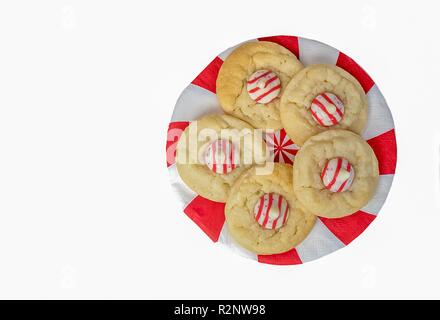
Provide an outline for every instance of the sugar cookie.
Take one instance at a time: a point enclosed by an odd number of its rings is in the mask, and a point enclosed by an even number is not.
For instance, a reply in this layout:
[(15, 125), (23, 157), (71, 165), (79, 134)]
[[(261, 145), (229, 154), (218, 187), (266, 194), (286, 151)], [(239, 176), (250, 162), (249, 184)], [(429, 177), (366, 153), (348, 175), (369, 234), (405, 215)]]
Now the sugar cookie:
[(251, 168), (240, 177), (234, 185), (228, 198), (225, 209), (226, 219), (230, 233), (237, 242), (245, 248), (257, 254), (273, 254), (288, 251), (300, 243), (308, 234), (314, 225), (316, 217), (306, 211), (297, 200), (293, 191), (293, 186), (292, 182), (293, 174), (291, 165), (275, 163), (271, 174), (260, 175), (257, 167)]
[(245, 43), (233, 51), (225, 60), (218, 74), (216, 85), (217, 96), (224, 111), (245, 121), (258, 128), (279, 130), (282, 126), (279, 109), (280, 97), (291, 78), (303, 67), (294, 54), (284, 47), (272, 42), (259, 41)]
[(233, 183), (243, 172), (255, 163), (264, 163), (266, 156), (266, 145), (263, 140), (260, 133), (255, 133), (252, 126), (241, 120), (228, 115), (209, 115), (191, 123), (183, 132), (176, 149), (176, 164), (180, 177), (191, 189), (203, 197), (218, 202), (225, 202)]
[(304, 144), (295, 157), (294, 174), (293, 182), (295, 195), (308, 211), (319, 216), (330, 218), (336, 218), (350, 215), (365, 206), (375, 193), (379, 175), (377, 159), (372, 149), (361, 137), (350, 131), (337, 129), (338, 130), (329, 130), (312, 137)]
[(368, 109), (367, 98), (359, 82), (347, 72), (341, 68), (331, 65), (318, 64), (308, 66), (295, 75), (286, 88), (281, 98), (280, 107), (281, 121), (290, 138), (298, 145), (302, 145), (309, 137), (330, 129), (345, 129), (360, 134), (365, 127)]

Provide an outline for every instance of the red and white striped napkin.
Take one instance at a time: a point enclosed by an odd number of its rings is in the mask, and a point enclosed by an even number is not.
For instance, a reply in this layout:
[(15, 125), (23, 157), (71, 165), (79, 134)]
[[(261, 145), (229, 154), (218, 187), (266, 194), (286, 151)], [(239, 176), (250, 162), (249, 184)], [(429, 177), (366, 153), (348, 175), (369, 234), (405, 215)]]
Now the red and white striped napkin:
[[(382, 94), (370, 76), (351, 58), (334, 48), (318, 41), (292, 36), (274, 36), (255, 39), (249, 41), (270, 41), (280, 44), (295, 54), (305, 66), (318, 63), (323, 63), (337, 65), (352, 74), (361, 84), (368, 98), (369, 112), (367, 125), (362, 136), (370, 145), (378, 158), (380, 177), (377, 191), (373, 199), (362, 209), (347, 217), (335, 219), (318, 218), (314, 227), (306, 239), (295, 248), (285, 253), (272, 255), (256, 255), (237, 245), (231, 237), (225, 224), (224, 208), (225, 204), (205, 199), (188, 188), (180, 178), (175, 166), (175, 148), (181, 133), (190, 122), (208, 114), (223, 113), (216, 96), (216, 79), (222, 63), (235, 47), (230, 48), (217, 56), (192, 82), (181, 94), (176, 104), (168, 130), (166, 149), (167, 155), (167, 164), (173, 188), (177, 194), (185, 214), (204, 231), (212, 241), (221, 243), (242, 255), (260, 262), (278, 265), (290, 265), (304, 263), (324, 256), (347, 245), (363, 232), (376, 217), (386, 198), (391, 186), (395, 171), (397, 156), (397, 149), (392, 115)], [(269, 147), (274, 153), (275, 161), (291, 164), (299, 147), (290, 140), (283, 128), (266, 138)]]

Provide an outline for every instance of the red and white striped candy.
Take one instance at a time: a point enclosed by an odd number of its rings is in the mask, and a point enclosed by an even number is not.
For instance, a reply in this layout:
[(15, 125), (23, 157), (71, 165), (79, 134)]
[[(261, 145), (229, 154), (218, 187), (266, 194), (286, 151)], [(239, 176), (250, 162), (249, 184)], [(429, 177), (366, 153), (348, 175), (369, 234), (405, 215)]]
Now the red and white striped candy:
[(289, 213), (289, 206), (285, 198), (279, 194), (271, 193), (267, 193), (262, 196), (256, 204), (254, 208), (254, 214), (255, 218), (259, 225), (266, 229), (277, 229), (281, 227), (286, 223), (287, 217)]
[(327, 92), (317, 95), (312, 101), (310, 110), (315, 121), (322, 126), (326, 127), (335, 125), (339, 123), (342, 119), (344, 114), (344, 106), (342, 101), (334, 94)]
[(332, 159), (327, 162), (321, 174), (321, 178), (325, 188), (333, 192), (343, 192), (348, 190), (351, 186), (353, 182), (355, 174), (354, 169), (350, 164), (345, 158), (338, 157)]
[(204, 155), (205, 164), (214, 172), (220, 174), (226, 174), (230, 172), (237, 167), (239, 157), (236, 155), (236, 151), (234, 145), (231, 141), (219, 139), (212, 142), (207, 148)]
[(247, 91), (251, 99), (261, 104), (266, 104), (277, 98), (280, 92), (281, 88), (281, 83), (279, 77), (273, 72), (269, 70), (258, 70), (251, 75), (248, 79), (247, 84)]

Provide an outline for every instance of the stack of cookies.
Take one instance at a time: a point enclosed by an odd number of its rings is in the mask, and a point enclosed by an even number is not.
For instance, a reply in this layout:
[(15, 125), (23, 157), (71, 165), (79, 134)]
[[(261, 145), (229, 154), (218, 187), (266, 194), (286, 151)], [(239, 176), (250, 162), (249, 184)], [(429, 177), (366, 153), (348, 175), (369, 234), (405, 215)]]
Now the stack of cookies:
[[(176, 162), (179, 175), (190, 188), (203, 197), (215, 201), (225, 203), (225, 216), (231, 235), (243, 247), (257, 254), (274, 254), (288, 251), (305, 239), (314, 225), (317, 216), (329, 218), (340, 218), (354, 213), (366, 205), (375, 193), (379, 174), (378, 162), (372, 149), (360, 136), (367, 122), (368, 104), (364, 91), (357, 80), (343, 69), (332, 65), (318, 64), (304, 67), (294, 54), (276, 43), (260, 41), (246, 43), (235, 49), (224, 62), (218, 75), (216, 86), (217, 97), (226, 114), (209, 115), (191, 123), (185, 130), (177, 145)], [(296, 155), (293, 165), (274, 162), (273, 153), (268, 150), (264, 137), (283, 128), (300, 149)]]

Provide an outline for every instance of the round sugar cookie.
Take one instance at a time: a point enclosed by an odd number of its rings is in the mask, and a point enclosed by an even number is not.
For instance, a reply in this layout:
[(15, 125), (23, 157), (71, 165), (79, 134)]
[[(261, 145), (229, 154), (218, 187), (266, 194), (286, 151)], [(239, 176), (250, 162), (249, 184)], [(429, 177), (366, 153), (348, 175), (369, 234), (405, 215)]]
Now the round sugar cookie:
[(221, 66), (216, 83), (216, 92), (221, 105), (225, 112), (248, 122), (256, 128), (271, 129), (282, 129), (279, 108), (280, 98), (285, 88), (291, 79), (303, 66), (292, 52), (282, 46), (272, 42), (259, 41), (242, 44), (229, 55)]
[(338, 218), (352, 214), (364, 207), (375, 194), (379, 174), (377, 158), (369, 145), (359, 135), (347, 130), (336, 129), (323, 132), (308, 139), (296, 155), (294, 169), (294, 178), (293, 183), (295, 195), (307, 210), (318, 216), (329, 218)]
[(285, 89), (280, 102), (281, 121), (287, 133), (297, 145), (303, 145), (308, 138), (321, 132), (332, 129), (345, 129), (360, 134), (364, 128), (367, 120), (368, 106), (367, 99), (363, 89), (357, 80), (343, 69), (336, 66), (323, 64), (317, 64), (308, 66), (295, 75)]
[(235, 183), (227, 200), (225, 210), (226, 221), (232, 237), (243, 247), (257, 254), (273, 254), (285, 252), (295, 247), (306, 237), (314, 225), (316, 217), (306, 211), (297, 200), (293, 190), (292, 180), (293, 176), (291, 165), (274, 163), (272, 167), (263, 168), (255, 166), (244, 173)]
[(207, 115), (193, 122), (184, 130), (176, 148), (176, 164), (179, 175), (189, 188), (203, 197), (213, 201), (225, 202), (229, 194), (232, 185), (243, 172), (255, 163), (265, 163), (267, 148), (260, 134), (254, 132), (254, 128), (244, 121), (228, 115)]

